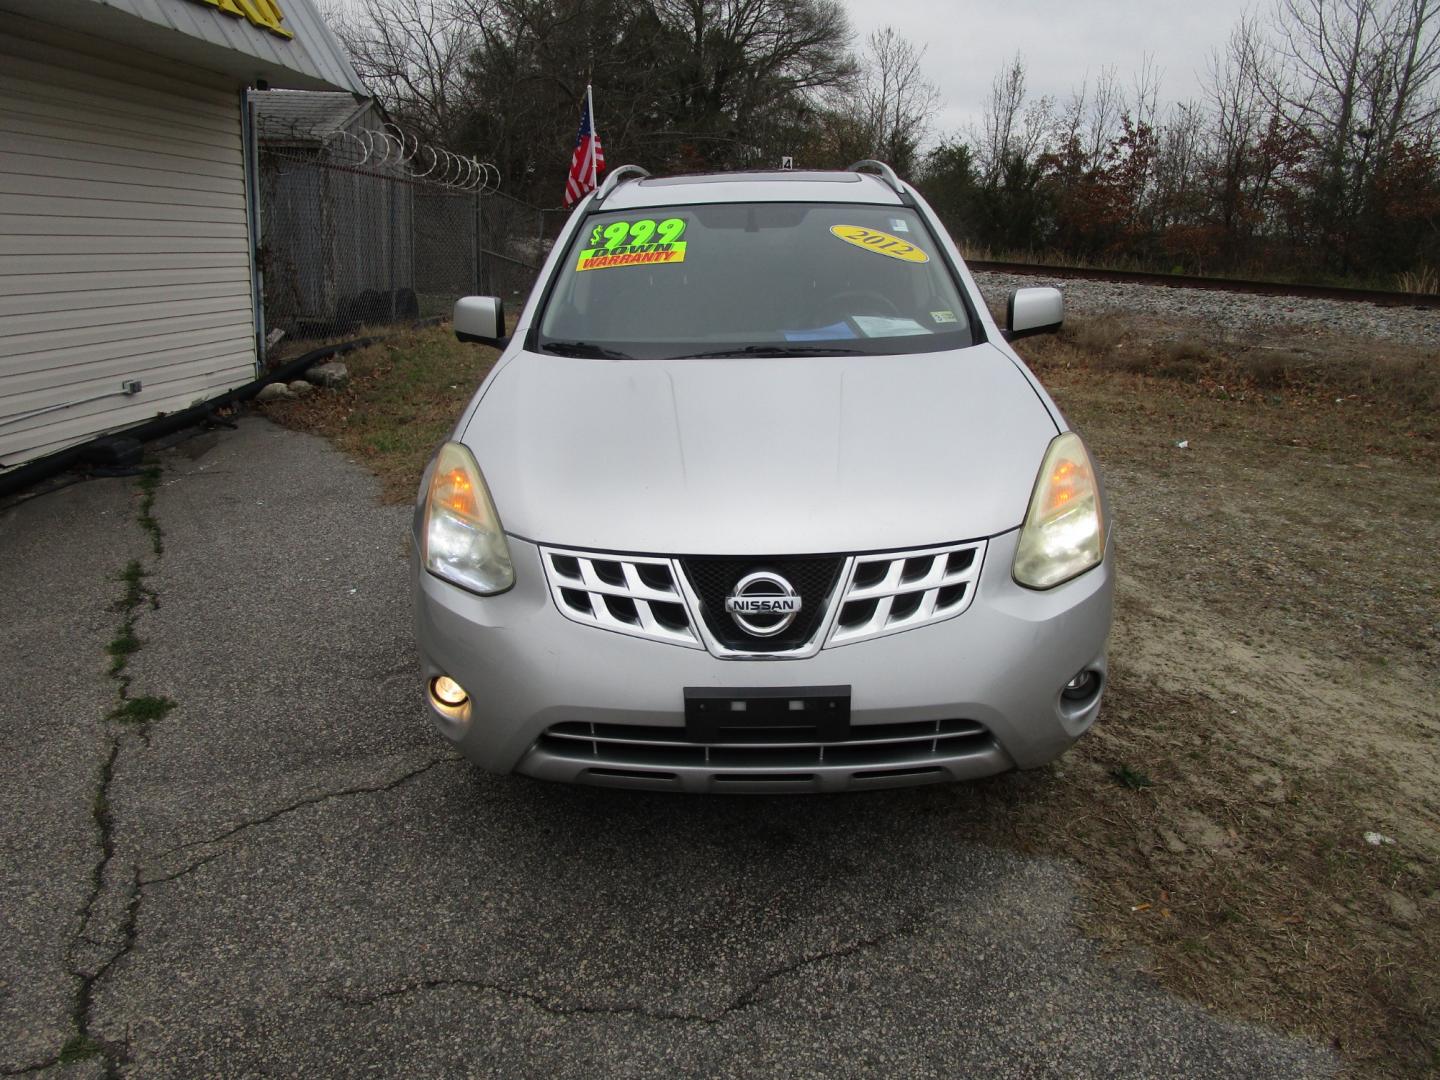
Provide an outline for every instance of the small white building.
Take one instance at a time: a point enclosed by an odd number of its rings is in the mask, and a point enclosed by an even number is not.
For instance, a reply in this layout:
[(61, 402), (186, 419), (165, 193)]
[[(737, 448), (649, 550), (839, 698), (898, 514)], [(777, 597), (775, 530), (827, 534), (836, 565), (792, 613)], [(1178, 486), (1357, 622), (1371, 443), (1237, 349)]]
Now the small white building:
[(0, 474), (107, 433), (209, 400), (257, 378), (264, 328), (255, 260), (257, 221), (254, 126), (245, 103), (247, 88), (268, 87), (367, 93), (310, 0), (0, 0)]

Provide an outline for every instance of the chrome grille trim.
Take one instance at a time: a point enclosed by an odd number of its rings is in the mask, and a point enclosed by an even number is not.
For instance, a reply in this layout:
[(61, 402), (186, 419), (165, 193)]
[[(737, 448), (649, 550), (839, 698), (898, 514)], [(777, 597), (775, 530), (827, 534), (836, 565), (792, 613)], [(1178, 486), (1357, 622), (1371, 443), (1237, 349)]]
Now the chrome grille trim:
[(843, 741), (822, 742), (786, 737), (781, 733), (771, 740), (752, 739), (708, 743), (686, 740), (684, 728), (572, 721), (551, 725), (540, 738), (536, 748), (549, 754), (603, 767), (636, 770), (705, 768), (725, 771), (737, 775), (836, 766), (856, 770), (923, 768), (940, 761), (989, 752), (995, 746), (993, 737), (984, 725), (963, 718), (855, 726)]
[[(812, 741), (758, 742), (730, 741), (713, 745), (731, 749), (745, 750), (787, 748), (820, 749), (822, 758), (824, 747), (842, 745), (849, 747), (875, 747), (893, 744), (928, 742), (932, 751), (938, 748), (938, 740), (963, 735), (984, 735), (984, 729), (975, 724), (973, 729), (958, 731), (943, 731), (936, 727), (932, 732), (872, 737), (853, 737), (840, 744)], [(589, 724), (590, 731), (581, 731), (576, 726), (556, 725), (546, 732), (552, 738), (590, 744), (594, 752), (599, 743), (623, 745), (693, 748), (700, 744), (676, 738), (624, 735), (614, 734), (615, 727), (608, 733), (599, 733), (595, 724)], [(676, 735), (683, 735), (683, 729), (675, 729)], [(882, 726), (876, 731), (885, 731)], [(870, 729), (858, 728), (863, 732)]]
[[(637, 637), (697, 649), (706, 647), (696, 632), (691, 607), (677, 586), (677, 570), (670, 559), (641, 556), (594, 553), (558, 548), (541, 547), (542, 560), (553, 600), (561, 613), (571, 621)], [(664, 585), (653, 585), (643, 580), (640, 567), (645, 567), (664, 580)], [(673, 609), (672, 626), (657, 618), (656, 604)], [(634, 622), (625, 617), (624, 604), (633, 606)], [(618, 570), (621, 581), (606, 580), (606, 576), (613, 578)], [(607, 569), (604, 577), (597, 565)], [(584, 596), (584, 606), (577, 600)]]
[[(855, 557), (842, 580), (835, 618), (824, 646), (828, 648), (868, 640), (947, 620), (964, 612), (973, 600), (987, 545), (985, 540), (963, 544)], [(913, 563), (922, 562), (917, 576)]]

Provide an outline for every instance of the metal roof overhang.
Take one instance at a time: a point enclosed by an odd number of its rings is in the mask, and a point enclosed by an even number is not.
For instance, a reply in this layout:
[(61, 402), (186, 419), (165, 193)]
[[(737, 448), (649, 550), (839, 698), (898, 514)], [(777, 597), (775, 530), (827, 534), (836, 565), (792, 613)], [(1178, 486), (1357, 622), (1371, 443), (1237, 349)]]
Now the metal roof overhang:
[(294, 38), (284, 38), (197, 0), (0, 0), (0, 10), (229, 76), (242, 85), (253, 85), (260, 79), (277, 88), (312, 90), (339, 90), (370, 97), (343, 50), (309, 0), (279, 0), (285, 16), (285, 25)]

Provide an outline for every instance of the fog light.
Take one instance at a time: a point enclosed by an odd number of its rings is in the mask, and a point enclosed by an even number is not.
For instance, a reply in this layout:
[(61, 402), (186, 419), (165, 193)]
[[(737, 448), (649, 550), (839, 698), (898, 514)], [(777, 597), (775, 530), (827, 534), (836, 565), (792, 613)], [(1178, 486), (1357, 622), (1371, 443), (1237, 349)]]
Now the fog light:
[(1094, 672), (1086, 670), (1078, 673), (1066, 684), (1062, 692), (1063, 697), (1071, 701), (1083, 700), (1090, 696), (1094, 689), (1098, 678)]
[(432, 680), (431, 687), (432, 695), (443, 705), (454, 708), (463, 705), (468, 699), (468, 694), (457, 682), (447, 676), (439, 676)]

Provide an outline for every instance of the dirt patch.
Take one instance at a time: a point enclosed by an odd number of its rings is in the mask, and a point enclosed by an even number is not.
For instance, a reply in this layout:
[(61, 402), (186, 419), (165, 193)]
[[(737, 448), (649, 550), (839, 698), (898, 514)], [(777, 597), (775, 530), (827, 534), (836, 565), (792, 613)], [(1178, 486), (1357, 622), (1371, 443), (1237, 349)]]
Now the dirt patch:
[[(1092, 334), (1082, 326), (1061, 338), (1026, 343), (1028, 358), (1102, 462), (1112, 499), (1121, 570), (1110, 695), (1097, 728), (1070, 755), (1035, 778), (1033, 792), (1018, 805), (1014, 837), (1024, 847), (1074, 857), (1082, 867), (1090, 906), (1086, 930), (1122, 951), (1142, 946), (1143, 964), (1166, 984), (1217, 1008), (1335, 1041), (1358, 1073), (1430, 1075), (1440, 1062), (1440, 572), (1431, 556), (1439, 538), (1434, 355), (1335, 339), (1236, 343), (1204, 327), (1123, 327)], [(1119, 769), (1150, 780), (1148, 787), (1116, 782)], [(1398, 381), (1388, 371), (1420, 373)]]

